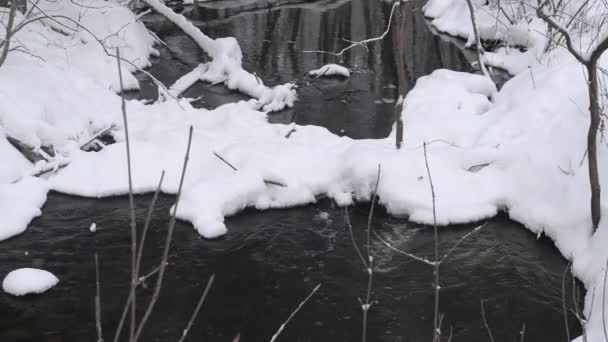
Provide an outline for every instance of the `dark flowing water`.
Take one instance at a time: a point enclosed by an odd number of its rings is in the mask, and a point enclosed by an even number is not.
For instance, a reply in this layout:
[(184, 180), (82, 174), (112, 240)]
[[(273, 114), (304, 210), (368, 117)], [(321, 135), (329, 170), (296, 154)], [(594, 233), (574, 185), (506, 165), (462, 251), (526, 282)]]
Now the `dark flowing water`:
[[(367, 278), (346, 229), (344, 211), (323, 199), (317, 205), (264, 212), (248, 210), (226, 221), (230, 233), (218, 240), (203, 240), (187, 222), (177, 223), (165, 284), (158, 304), (141, 341), (177, 341), (211, 273), (216, 275), (216, 280), (188, 340), (231, 341), (239, 333), (242, 341), (267, 341), (301, 301), (319, 282), (323, 286), (286, 327), (279, 341), (360, 341), (361, 311), (358, 299), (364, 296)], [(210, 3), (187, 9), (187, 14), (211, 36), (235, 36), (243, 46), (245, 68), (256, 72), (269, 84), (298, 81), (300, 100), (293, 109), (270, 115), (272, 121), (322, 125), (335, 132), (357, 138), (376, 138), (388, 135), (392, 123), (395, 76), (391, 36), (368, 47), (349, 50), (341, 62), (355, 70), (351, 79), (310, 80), (303, 77), (307, 71), (338, 60), (333, 56), (301, 53), (305, 49), (339, 50), (347, 44), (341, 38), (357, 40), (380, 34), (385, 28), (391, 5), (370, 0), (276, 3), (259, 1)], [(86, 199), (51, 193), (40, 217), (34, 220), (24, 234), (0, 243), (0, 277), (19, 267), (41, 267), (59, 276), (60, 284), (41, 296), (13, 297), (0, 292), (0, 341), (96, 341), (94, 318), (95, 270), (92, 256), (97, 251), (100, 261), (103, 329), (105, 339), (110, 341), (127, 294), (129, 260), (128, 198)], [(486, 228), (467, 239), (441, 267), (441, 312), (446, 314), (443, 322), (444, 340), (452, 333), (454, 341), (490, 341), (482, 320), (480, 300), (484, 300), (487, 321), (496, 341), (520, 341), (520, 332), (525, 323), (525, 341), (564, 341), (561, 279), (566, 262), (548, 239), (538, 239), (507, 217), (492, 218)], [(376, 264), (369, 321), (369, 341), (430, 341), (432, 337), (433, 302), (432, 268), (392, 252), (374, 240), (372, 250)], [(414, 2), (406, 15), (407, 83), (411, 88), (417, 78), (441, 67), (469, 71), (469, 63), (455, 44), (431, 34)], [(168, 44), (150, 71), (168, 85), (197, 65), (203, 57), (196, 46), (173, 26), (152, 15), (145, 20)], [(379, 210), (372, 227), (397, 247), (430, 259), (435, 244), (432, 229), (387, 216)], [(159, 261), (173, 197), (161, 195), (143, 260), (145, 271), (152, 270)], [(244, 98), (219, 86), (195, 85), (186, 95), (203, 98), (199, 105), (210, 107)], [(443, 254), (475, 225), (441, 228), (440, 247)], [(363, 245), (368, 208), (362, 204), (350, 210), (357, 243)], [(151, 196), (136, 197), (138, 222), (141, 227)], [(153, 97), (154, 87), (146, 81), (142, 92), (134, 96)], [(152, 282), (139, 292), (142, 304), (151, 293)], [(92, 234), (87, 228), (95, 221), (99, 230)], [(579, 331), (570, 315), (573, 336)]]
[[(302, 299), (320, 282), (322, 287), (284, 331), (282, 341), (355, 341), (360, 338), (361, 312), (357, 298), (364, 295), (367, 279), (350, 239), (344, 220), (344, 211), (325, 200), (314, 206), (265, 212), (250, 210), (226, 221), (230, 231), (223, 239), (211, 241), (200, 238), (188, 223), (178, 222), (167, 277), (160, 300), (144, 336), (144, 341), (176, 341), (210, 275), (215, 273), (216, 281), (188, 340), (229, 341), (239, 332), (243, 341), (267, 341)], [(95, 285), (93, 253), (99, 252), (102, 289), (103, 324), (107, 340), (117, 323), (127, 291), (129, 268), (128, 200), (124, 197), (98, 200), (77, 198), (52, 193), (44, 210), (44, 216), (34, 220), (26, 233), (2, 243), (0, 275), (18, 267), (36, 266), (52, 271), (61, 279), (59, 285), (43, 295), (21, 298), (0, 294), (0, 341), (90, 341), (95, 339), (93, 300)], [(549, 240), (536, 238), (517, 224), (499, 216), (462, 244), (441, 268), (441, 312), (445, 313), (444, 332), (453, 331), (453, 341), (489, 341), (482, 322), (480, 299), (484, 299), (487, 320), (497, 341), (517, 341), (522, 325), (526, 324), (526, 341), (564, 341), (561, 307), (561, 276), (566, 264)], [(369, 341), (431, 341), (433, 311), (432, 268), (391, 252), (377, 241), (371, 247), (377, 263), (372, 296), (375, 303), (370, 312)], [(433, 257), (433, 229), (391, 218), (379, 212), (372, 226), (397, 247), (427, 258)], [(143, 270), (152, 270), (159, 260), (173, 196), (162, 196), (152, 226)], [(350, 212), (357, 242), (363, 244), (368, 208), (360, 205)], [(441, 230), (440, 247), (442, 254), (473, 226), (459, 226)], [(151, 196), (139, 196), (136, 202), (140, 227)], [(98, 232), (89, 233), (90, 222), (97, 222)], [(143, 298), (151, 295), (149, 288), (141, 291)], [(328, 212), (329, 219), (320, 219), (320, 212)]]
[[(383, 138), (389, 134), (393, 120), (396, 94), (396, 78), (393, 37), (389, 33), (384, 40), (369, 44), (368, 48), (356, 47), (338, 57), (327, 54), (307, 53), (303, 51), (318, 50), (336, 52), (349, 45), (345, 40), (357, 41), (381, 35), (387, 27), (391, 4), (374, 0), (338, 0), (313, 2), (296, 5), (271, 6), (263, 1), (243, 3), (234, 1), (201, 4), (186, 11), (186, 15), (206, 33), (213, 37), (235, 36), (241, 46), (244, 56), (243, 64), (246, 69), (259, 75), (266, 84), (273, 85), (290, 82), (299, 84), (298, 99), (293, 109), (270, 114), (271, 122), (292, 122), (324, 126), (334, 133), (347, 135), (354, 138)], [(414, 86), (416, 79), (440, 68), (462, 71), (471, 71), (470, 63), (457, 45), (431, 33), (417, 3), (404, 3), (405, 47), (406, 91)], [(203, 57), (199, 48), (176, 27), (156, 15), (146, 18), (146, 24), (155, 30), (168, 46), (162, 49), (163, 55), (159, 63), (153, 66), (151, 72), (166, 84), (170, 84), (199, 64)], [(211, 87), (198, 83), (184, 95), (193, 98), (203, 97), (200, 106), (212, 107), (246, 97), (227, 90), (221, 85)], [(308, 71), (319, 68), (328, 63), (340, 63), (352, 69), (353, 75), (349, 78), (314, 79), (306, 77)], [(148, 81), (144, 80), (143, 97), (155, 97), (155, 87)]]

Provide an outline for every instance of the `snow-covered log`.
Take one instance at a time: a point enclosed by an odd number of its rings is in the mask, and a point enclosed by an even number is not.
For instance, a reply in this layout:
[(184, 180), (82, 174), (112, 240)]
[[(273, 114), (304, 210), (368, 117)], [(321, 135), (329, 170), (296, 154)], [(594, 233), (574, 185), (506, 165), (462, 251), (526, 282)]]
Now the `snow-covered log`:
[(258, 100), (256, 106), (265, 111), (277, 111), (287, 107), (292, 107), (296, 97), (294, 85), (289, 83), (272, 87), (265, 86), (263, 82), (257, 76), (246, 71), (242, 67), (242, 53), (239, 45), (235, 38), (228, 37), (213, 39), (206, 35), (182, 15), (176, 13), (158, 0), (144, 0), (149, 6), (179, 27), (208, 55), (212, 58), (211, 62), (197, 66), (192, 72), (179, 79), (171, 88), (172, 94), (177, 95), (188, 88), (198, 80), (213, 83), (223, 82), (229, 89), (237, 90)]

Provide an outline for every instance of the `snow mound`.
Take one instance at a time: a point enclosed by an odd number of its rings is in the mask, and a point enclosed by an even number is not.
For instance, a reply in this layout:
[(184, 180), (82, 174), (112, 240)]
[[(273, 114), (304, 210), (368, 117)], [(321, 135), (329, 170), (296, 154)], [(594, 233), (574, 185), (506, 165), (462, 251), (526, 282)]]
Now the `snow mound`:
[(48, 184), (43, 180), (32, 177), (27, 177), (13, 184), (0, 184), (0, 241), (4, 240), (21, 233), (25, 231), (30, 221), (41, 214), (41, 208), (46, 201), (46, 197), (48, 190)]
[[(514, 48), (501, 48), (485, 54), (485, 61), (487, 65), (494, 66), (505, 70), (513, 75), (526, 70), (530, 67), (538, 64), (544, 52), (544, 48), (547, 41), (544, 23), (534, 15), (534, 9), (537, 4), (535, 0), (524, 0), (518, 11), (517, 15), (506, 15), (511, 9), (500, 11), (496, 4), (500, 7), (501, 2), (473, 0), (479, 33), (482, 40), (499, 40)], [(456, 0), (429, 0), (423, 7), (423, 12), (426, 17), (432, 18), (431, 24), (437, 30), (466, 40), (466, 46), (471, 47), (476, 41), (466, 1)], [(522, 52), (516, 47), (525, 47), (526, 52)], [(502, 4), (503, 7), (510, 6)]]
[(10, 272), (4, 279), (2, 286), (4, 291), (15, 296), (21, 296), (29, 294), (40, 294), (55, 286), (60, 281), (56, 276), (49, 272), (44, 270), (31, 268), (22, 268)]
[(350, 73), (349, 69), (339, 65), (335, 64), (328, 64), (318, 69), (309, 71), (309, 75), (318, 77), (329, 76), (337, 76), (350, 77)]

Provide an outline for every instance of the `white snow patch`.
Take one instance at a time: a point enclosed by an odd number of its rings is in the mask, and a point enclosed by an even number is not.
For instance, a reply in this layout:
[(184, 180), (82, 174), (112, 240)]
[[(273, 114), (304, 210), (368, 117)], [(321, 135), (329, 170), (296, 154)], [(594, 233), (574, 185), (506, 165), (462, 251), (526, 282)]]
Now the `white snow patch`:
[(7, 239), (13, 236), (24, 232), (31, 220), (41, 214), (40, 208), (45, 204), (48, 187), (47, 183), (41, 179), (30, 177), (26, 177), (13, 184), (0, 184), (0, 241)]
[(309, 71), (309, 75), (314, 76), (320, 77), (327, 76), (337, 76), (350, 77), (350, 70), (345, 67), (335, 64), (327, 64), (318, 69)]
[(3, 289), (5, 292), (15, 296), (21, 296), (29, 294), (39, 294), (44, 292), (55, 286), (60, 281), (56, 276), (49, 272), (44, 270), (32, 268), (22, 268), (10, 272), (4, 279), (2, 285)]

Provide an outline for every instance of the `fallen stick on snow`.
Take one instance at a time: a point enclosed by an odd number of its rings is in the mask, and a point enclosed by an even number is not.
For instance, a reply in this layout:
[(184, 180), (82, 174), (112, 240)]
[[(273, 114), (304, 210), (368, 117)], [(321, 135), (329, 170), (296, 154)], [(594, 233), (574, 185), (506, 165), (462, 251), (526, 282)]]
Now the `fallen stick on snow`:
[(80, 150), (85, 151), (91, 150), (86, 147), (96, 141), (100, 138), (106, 135), (116, 127), (116, 125), (115, 124), (111, 124), (108, 128), (104, 129), (93, 135), (90, 139), (80, 146)]
[[(228, 166), (234, 171), (238, 171), (238, 169), (232, 164), (225, 159), (217, 153), (215, 152), (213, 152), (214, 156), (215, 156), (224, 163)], [(266, 180), (265, 178), (264, 183), (268, 185), (273, 185), (281, 187), (286, 187), (288, 186), (284, 184), (277, 181), (270, 180)]]

